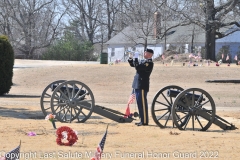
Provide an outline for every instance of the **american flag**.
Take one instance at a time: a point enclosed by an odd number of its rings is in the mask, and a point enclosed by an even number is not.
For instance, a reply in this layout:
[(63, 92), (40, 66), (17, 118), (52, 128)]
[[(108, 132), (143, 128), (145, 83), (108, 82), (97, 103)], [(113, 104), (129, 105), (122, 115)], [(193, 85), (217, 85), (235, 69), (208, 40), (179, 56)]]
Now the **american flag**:
[(234, 59), (235, 59), (237, 62), (238, 58), (236, 54)]
[(226, 60), (226, 61), (229, 60), (229, 55), (227, 55)]
[(136, 97), (133, 89), (132, 93), (129, 98), (127, 105), (126, 111), (124, 117), (125, 118), (127, 118), (130, 114), (130, 103), (131, 105), (134, 101)]
[(165, 58), (163, 54), (162, 53), (162, 58), (164, 61)]
[(176, 59), (178, 59), (178, 55), (176, 53), (175, 58)]
[(128, 105), (133, 103), (135, 99), (135, 96), (136, 98), (134, 91), (130, 96), (128, 101)]
[(193, 56), (192, 52), (189, 56), (189, 58), (192, 58)]
[(107, 127), (106, 132), (105, 133), (96, 150), (95, 155), (95, 156), (90, 159), (92, 160), (100, 160), (101, 159), (101, 155), (103, 152), (104, 147), (106, 139), (108, 126)]
[(5, 159), (8, 160), (19, 160), (20, 158), (20, 152), (21, 140), (19, 146), (14, 149), (11, 151), (5, 154)]

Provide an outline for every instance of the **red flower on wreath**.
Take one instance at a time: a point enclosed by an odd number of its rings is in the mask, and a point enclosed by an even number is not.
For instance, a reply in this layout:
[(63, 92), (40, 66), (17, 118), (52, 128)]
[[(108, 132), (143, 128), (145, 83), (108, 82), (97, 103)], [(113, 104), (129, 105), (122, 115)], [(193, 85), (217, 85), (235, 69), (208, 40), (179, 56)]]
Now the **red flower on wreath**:
[[(78, 139), (78, 138), (75, 132), (70, 128), (66, 126), (61, 126), (63, 127), (58, 128), (56, 132), (57, 136), (57, 137), (56, 141), (58, 145), (72, 146)], [(67, 142), (63, 142), (62, 140), (64, 140), (65, 138)], [(65, 137), (63, 133), (66, 133), (66, 137)]]

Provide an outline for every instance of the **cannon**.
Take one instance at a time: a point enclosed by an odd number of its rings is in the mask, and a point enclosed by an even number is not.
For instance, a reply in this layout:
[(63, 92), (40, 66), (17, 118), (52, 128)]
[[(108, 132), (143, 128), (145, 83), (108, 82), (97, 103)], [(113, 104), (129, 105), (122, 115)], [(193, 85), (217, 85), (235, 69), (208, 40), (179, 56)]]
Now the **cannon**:
[[(176, 127), (181, 130), (193, 130), (206, 131), (211, 125), (213, 123), (225, 130), (231, 130), (236, 129), (236, 127), (220, 117), (216, 115), (216, 111), (215, 104), (211, 96), (204, 90), (197, 88), (184, 89), (175, 85), (167, 86), (159, 90), (156, 94), (152, 102), (151, 111), (152, 117), (155, 123), (161, 128)], [(68, 122), (70, 123), (74, 121), (81, 123), (85, 122), (90, 117), (93, 112), (107, 118), (120, 123), (130, 123), (134, 120), (133, 116), (127, 116), (120, 112), (103, 106), (95, 105), (95, 101), (93, 93), (87, 85), (81, 82), (73, 80), (68, 81), (64, 80), (59, 80), (51, 83), (43, 90), (40, 101), (42, 111), (45, 116), (51, 113), (55, 115), (57, 120), (61, 122)], [(135, 111), (134, 117), (138, 117), (138, 115)]]
[(151, 113), (154, 121), (159, 127), (164, 128), (176, 127), (181, 130), (189, 130), (206, 131), (212, 124), (212, 123), (218, 126), (224, 130), (231, 130), (238, 129), (234, 125), (228, 122), (222, 118), (216, 115), (216, 109), (215, 104), (211, 95), (202, 89), (196, 88), (191, 88), (184, 90), (180, 86), (170, 85), (172, 86), (167, 86), (159, 90), (156, 94), (153, 100), (151, 109)]
[[(120, 123), (128, 123), (133, 122), (134, 118), (127, 116), (120, 112), (112, 109), (97, 105), (95, 105), (95, 101), (94, 96), (92, 92), (88, 86), (81, 82), (73, 80), (67, 81), (63, 80), (59, 80), (51, 83), (43, 90), (40, 101), (41, 109), (45, 116), (51, 113), (55, 115), (57, 120), (61, 122), (71, 122), (75, 121), (81, 123), (85, 122), (89, 118), (93, 112), (105, 117), (113, 120)], [(134, 115), (137, 116), (136, 112)]]

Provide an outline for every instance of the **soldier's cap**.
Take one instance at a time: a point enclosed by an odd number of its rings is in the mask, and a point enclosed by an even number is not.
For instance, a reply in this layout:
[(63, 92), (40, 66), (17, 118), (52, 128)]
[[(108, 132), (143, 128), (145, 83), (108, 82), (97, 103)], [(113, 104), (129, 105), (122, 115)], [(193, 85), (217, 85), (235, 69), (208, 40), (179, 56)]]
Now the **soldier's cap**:
[(145, 52), (148, 52), (154, 54), (154, 51), (151, 49), (146, 49)]

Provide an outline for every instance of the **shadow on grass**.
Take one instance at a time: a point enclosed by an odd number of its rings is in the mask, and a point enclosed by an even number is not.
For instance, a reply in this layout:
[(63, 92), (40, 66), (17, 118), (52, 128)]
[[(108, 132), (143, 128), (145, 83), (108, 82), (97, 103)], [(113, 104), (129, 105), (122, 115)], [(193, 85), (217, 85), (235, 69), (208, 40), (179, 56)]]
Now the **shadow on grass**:
[[(0, 118), (3, 117), (8, 118), (9, 116), (9, 118), (26, 119), (34, 119), (39, 120), (37, 119), (42, 120), (40, 119), (44, 120), (45, 119), (45, 115), (42, 112), (40, 106), (39, 109), (40, 110), (36, 111), (30, 110), (22, 107), (16, 108), (12, 108), (4, 107), (0, 106)], [(96, 115), (88, 117), (90, 118), (88, 119), (104, 119), (104, 117)], [(74, 124), (74, 121), (73, 122)]]
[(38, 95), (15, 95), (8, 94), (0, 96), (0, 98), (39, 98), (42, 96)]
[(0, 105), (0, 117), (6, 117), (6, 118), (8, 117), (20, 119), (45, 119), (45, 117), (43, 113), (39, 110), (40, 111), (35, 111), (29, 110), (25, 108), (13, 108), (1, 107)]

